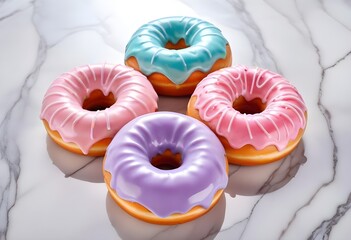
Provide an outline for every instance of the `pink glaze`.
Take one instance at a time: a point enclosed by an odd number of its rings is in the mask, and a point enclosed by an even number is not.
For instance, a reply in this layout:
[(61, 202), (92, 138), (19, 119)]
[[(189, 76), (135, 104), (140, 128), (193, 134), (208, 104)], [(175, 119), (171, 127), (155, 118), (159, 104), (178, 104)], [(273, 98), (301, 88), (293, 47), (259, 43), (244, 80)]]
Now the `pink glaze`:
[[(106, 64), (102, 65), (88, 65), (77, 68), (60, 76), (53, 82), (44, 96), (41, 113), (40, 117), (48, 122), (50, 128), (59, 132), (62, 138), (66, 142), (72, 142), (79, 146), (83, 153), (87, 154), (91, 146), (95, 143), (106, 138), (111, 138), (128, 122), (136, 117), (150, 112), (154, 112), (157, 108), (157, 95), (147, 78), (138, 72), (129, 67), (122, 65), (117, 65)], [(91, 111), (83, 109), (82, 105), (85, 99), (89, 96), (91, 92), (98, 89), (100, 90), (107, 96), (111, 91), (117, 100), (112, 106), (103, 110)]]
[[(306, 124), (305, 112), (307, 111), (306, 107), (302, 98), (294, 86), (281, 76), (268, 70), (257, 68), (248, 68), (244, 66), (236, 66), (222, 69), (209, 75), (199, 83), (193, 95), (198, 96), (194, 106), (199, 112), (200, 117), (204, 120), (209, 123), (209, 127), (219, 135), (223, 136), (227, 139), (231, 147), (237, 149), (247, 144), (254, 146), (258, 151), (270, 145), (275, 145), (280, 152), (286, 147), (290, 140), (294, 140), (297, 136), (300, 129), (304, 129)], [(262, 112), (253, 114), (243, 114), (236, 110), (232, 107), (233, 103), (241, 95), (248, 101), (258, 98), (267, 106)]]

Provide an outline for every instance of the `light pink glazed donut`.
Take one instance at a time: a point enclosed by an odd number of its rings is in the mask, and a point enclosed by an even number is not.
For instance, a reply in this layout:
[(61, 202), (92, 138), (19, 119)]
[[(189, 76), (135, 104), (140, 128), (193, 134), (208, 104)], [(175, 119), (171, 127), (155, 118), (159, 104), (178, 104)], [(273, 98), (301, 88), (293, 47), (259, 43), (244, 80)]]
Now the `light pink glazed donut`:
[(107, 146), (118, 131), (128, 122), (138, 116), (148, 113), (156, 111), (158, 97), (152, 86), (145, 76), (129, 67), (122, 65), (117, 65), (106, 64), (102, 65), (89, 65), (78, 67), (68, 72), (61, 75), (51, 84), (44, 97), (40, 116), (50, 137), (57, 143), (64, 148), (70, 151), (86, 155), (96, 156), (100, 156), (104, 155)]
[(295, 148), (302, 136), (306, 126), (307, 116), (307, 110), (303, 100), (296, 88), (280, 75), (265, 69), (255, 68), (248, 68), (244, 66), (235, 66), (221, 69), (209, 75), (198, 84), (188, 104), (187, 114), (201, 120), (215, 132), (225, 147), (228, 160), (231, 163), (243, 165), (253, 165), (267, 163), (280, 159), (288, 154)]

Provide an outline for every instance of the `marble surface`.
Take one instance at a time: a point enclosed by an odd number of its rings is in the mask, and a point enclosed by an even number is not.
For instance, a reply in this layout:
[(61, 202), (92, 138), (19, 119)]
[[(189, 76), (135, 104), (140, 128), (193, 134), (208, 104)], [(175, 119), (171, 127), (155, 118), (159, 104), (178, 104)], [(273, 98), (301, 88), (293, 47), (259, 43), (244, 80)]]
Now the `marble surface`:
[[(16, 240), (27, 239), (249, 239), (351, 239), (351, 160), (351, 97), (351, 0), (289, 0), (285, 1), (271, 0), (168, 0), (129, 1), (111, 0), (44, 0), (0, 0), (0, 230), (0, 239)], [(308, 107), (308, 124), (303, 140), (292, 154), (278, 162), (257, 167), (231, 166), (229, 183), (225, 194), (211, 212), (189, 223), (173, 226), (161, 226), (144, 223), (128, 215), (110, 199), (101, 177), (101, 158), (80, 157), (62, 150), (49, 139), (39, 118), (42, 98), (51, 81), (61, 73), (80, 65), (100, 63), (123, 63), (125, 45), (134, 31), (144, 23), (157, 18), (171, 15), (184, 15), (202, 18), (211, 22), (220, 28), (232, 47), (234, 63), (271, 69), (283, 75), (295, 85), (302, 95)], [(187, 99), (178, 99), (176, 106), (165, 104), (174, 100), (165, 98), (160, 103), (160, 110), (184, 111)]]

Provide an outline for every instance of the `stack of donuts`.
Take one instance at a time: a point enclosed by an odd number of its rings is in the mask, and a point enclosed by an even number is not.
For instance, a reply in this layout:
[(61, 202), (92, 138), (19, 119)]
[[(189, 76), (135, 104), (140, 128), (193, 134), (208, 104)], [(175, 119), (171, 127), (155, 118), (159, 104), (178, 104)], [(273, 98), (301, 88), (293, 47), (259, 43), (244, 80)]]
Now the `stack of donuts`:
[[(220, 29), (211, 23), (200, 19), (189, 17), (166, 17), (149, 22), (140, 27), (131, 37), (126, 47), (124, 64), (108, 64), (80, 66), (68, 72), (64, 73), (54, 80), (44, 96), (41, 113), (41, 118), (50, 137), (63, 148), (78, 154), (94, 156), (104, 156), (103, 174), (109, 193), (119, 206), (131, 215), (147, 222), (161, 224), (177, 224), (192, 220), (206, 213), (217, 203), (228, 182), (228, 164), (249, 165), (264, 164), (281, 159), (294, 149), (302, 137), (306, 126), (307, 110), (303, 100), (296, 88), (280, 75), (269, 70), (238, 65), (232, 66), (232, 54), (230, 46)], [(186, 114), (158, 110), (159, 95), (177, 97), (188, 96), (189, 100)]]

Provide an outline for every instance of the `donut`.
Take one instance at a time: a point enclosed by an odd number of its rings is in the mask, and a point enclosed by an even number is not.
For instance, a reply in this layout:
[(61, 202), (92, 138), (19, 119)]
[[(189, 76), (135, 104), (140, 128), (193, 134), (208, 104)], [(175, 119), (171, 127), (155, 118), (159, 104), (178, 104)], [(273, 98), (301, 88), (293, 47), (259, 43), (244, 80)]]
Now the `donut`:
[(104, 179), (111, 196), (119, 206), (132, 216), (150, 223), (167, 225), (183, 223), (194, 219), (206, 213), (217, 203), (227, 184), (228, 180), (227, 170), (228, 166), (223, 146), (214, 133), (205, 125), (199, 121), (183, 114), (165, 111), (161, 111), (143, 115), (126, 124), (115, 136), (107, 149), (103, 166)]
[(42, 120), (49, 136), (59, 145), (65, 149), (75, 153), (93, 156), (103, 156), (109, 143), (122, 126), (134, 118), (144, 114), (156, 111), (158, 97), (152, 86), (145, 76), (131, 68), (123, 65), (101, 64), (103, 65), (91, 65), (81, 66), (62, 74), (52, 82), (43, 99), (40, 117)]
[(143, 73), (150, 81), (158, 94), (170, 96), (182, 96), (191, 95), (199, 81), (200, 81), (211, 72), (231, 65), (232, 61), (232, 56), (230, 47), (228, 42), (224, 37), (220, 29), (208, 22), (197, 18), (176, 16), (177, 17), (168, 17), (155, 20), (143, 25), (133, 34), (126, 47), (125, 54), (125, 64)]
[(228, 160), (231, 164), (248, 165), (254, 165), (272, 162), (280, 159), (289, 154), (298, 144), (305, 130), (307, 118), (307, 110), (303, 100), (296, 88), (280, 75), (266, 69), (248, 67), (239, 65), (222, 69), (210, 74), (198, 84), (188, 103), (187, 114), (203, 122), (215, 132), (225, 148)]

